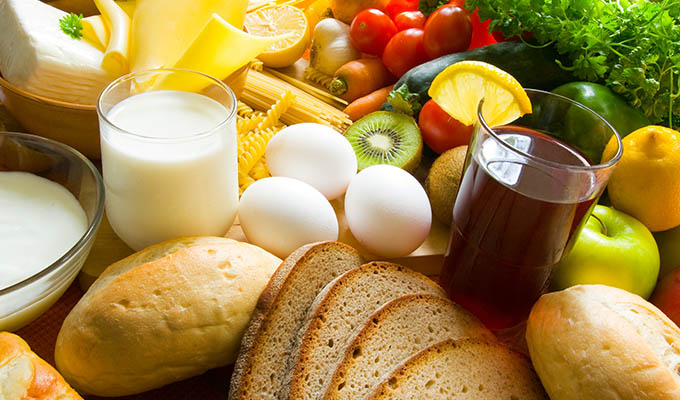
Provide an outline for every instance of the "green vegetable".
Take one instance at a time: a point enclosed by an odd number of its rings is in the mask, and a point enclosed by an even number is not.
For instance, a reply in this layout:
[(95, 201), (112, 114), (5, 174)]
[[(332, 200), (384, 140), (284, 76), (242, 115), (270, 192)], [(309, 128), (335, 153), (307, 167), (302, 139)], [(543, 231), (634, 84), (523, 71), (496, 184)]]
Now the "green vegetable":
[(491, 19), (490, 30), (500, 30), (506, 37), (519, 36), (526, 31), (531, 32), (539, 44), (553, 43), (560, 54), (565, 55), (568, 61), (562, 67), (573, 72), (576, 77), (593, 82), (601, 82), (625, 97), (629, 104), (639, 109), (654, 122), (665, 121), (671, 126), (675, 115), (680, 114), (680, 88), (680, 0), (482, 0), (467, 0), (466, 7), (470, 9), (478, 8), (481, 20)]
[(439, 8), (444, 5), (448, 4), (450, 2), (447, 0), (420, 0), (418, 8), (426, 17), (435, 12)]
[(465, 60), (474, 60), (487, 62), (493, 64), (511, 74), (525, 87), (539, 89), (550, 90), (561, 84), (574, 80), (572, 75), (567, 71), (561, 69), (555, 61), (557, 54), (551, 47), (541, 48), (534, 48), (522, 43), (512, 42), (503, 42), (441, 57), (413, 68), (401, 77), (388, 97), (388, 101), (396, 111), (415, 116), (423, 105), (429, 100), (428, 90), (434, 78), (447, 67), (457, 62)]
[[(637, 109), (632, 107), (626, 103), (625, 99), (615, 93), (607, 87), (596, 83), (584, 82), (571, 82), (554, 89), (553, 93), (559, 94), (574, 100), (596, 112), (611, 124), (616, 130), (622, 138), (634, 131), (645, 126), (651, 125), (651, 121)], [(575, 128), (579, 121), (574, 121)]]
[(83, 37), (82, 30), (83, 30), (82, 19), (83, 18), (82, 14), (78, 15), (71, 13), (66, 15), (59, 20), (61, 30), (68, 35), (75, 39), (79, 39)]

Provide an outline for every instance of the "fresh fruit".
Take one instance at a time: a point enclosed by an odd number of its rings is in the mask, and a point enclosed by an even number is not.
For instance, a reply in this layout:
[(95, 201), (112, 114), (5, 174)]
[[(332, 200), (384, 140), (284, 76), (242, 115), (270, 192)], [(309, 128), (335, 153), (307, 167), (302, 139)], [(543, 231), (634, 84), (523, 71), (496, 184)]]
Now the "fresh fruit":
[(310, 41), (310, 28), (304, 12), (298, 8), (287, 5), (276, 5), (259, 9), (246, 15), (244, 26), (249, 33), (259, 36), (269, 36), (290, 35), (285, 39), (281, 40), (271, 46), (257, 57), (267, 66), (277, 68), (289, 66), (295, 63), (303, 54), (309, 45)]
[(350, 30), (350, 36), (353, 44), (361, 52), (372, 55), (381, 56), (387, 44), (390, 40), (397, 32), (397, 28), (388, 15), (377, 9), (366, 9), (357, 14), (352, 22)]
[(373, 8), (384, 10), (389, 0), (329, 0), (334, 17), (348, 24), (350, 24), (356, 15), (363, 10)]
[(472, 24), (467, 12), (458, 6), (448, 5), (440, 8), (427, 19), (424, 30), (424, 45), (426, 53), (431, 60), (442, 56), (467, 50), (470, 45), (472, 37)]
[(385, 164), (403, 168), (408, 171), (413, 171), (419, 164), (422, 152), (422, 141), (418, 126), (412, 118), (402, 114), (384, 111), (377, 111), (363, 117), (350, 126), (345, 134), (354, 149), (357, 156), (359, 171), (374, 165)]
[(385, 12), (394, 20), (398, 14), (409, 11), (418, 11), (418, 6), (419, 0), (392, 0), (385, 6)]
[(661, 268), (659, 276), (662, 278), (672, 271), (680, 266), (680, 226), (679, 226), (669, 230), (653, 233), (659, 248), (660, 256)]
[[(647, 226), (652, 232), (668, 230), (680, 225), (680, 132), (664, 127), (651, 125), (637, 130), (622, 139), (623, 154), (608, 183), (608, 194), (613, 206), (635, 217)], [(602, 155), (604, 160), (610, 159), (617, 150), (617, 142), (613, 136)]]
[(425, 190), (428, 195), (434, 216), (443, 223), (450, 226), (452, 222), (452, 213), (453, 207), (462, 175), (468, 146), (460, 146), (455, 148), (448, 150), (439, 156), (432, 165), (424, 184)]
[(423, 41), (425, 32), (421, 29), (412, 28), (397, 33), (388, 43), (382, 56), (383, 62), (390, 72), (397, 77), (400, 77), (412, 68), (427, 61), (427, 56), (425, 52)]
[(659, 281), (650, 301), (668, 316), (676, 325), (680, 326), (680, 268), (675, 268)]
[(328, 18), (319, 22), (314, 30), (312, 43), (310, 49), (310, 60), (309, 65), (316, 70), (327, 75), (333, 76), (338, 69), (349, 61), (355, 60), (360, 58), (361, 54), (354, 46), (351, 42), (350, 35), (350, 26), (336, 19)]
[(648, 299), (656, 285), (659, 269), (659, 254), (657, 246), (651, 233), (640, 221), (620, 211), (600, 205), (596, 205), (569, 253), (557, 264), (553, 272), (552, 287), (557, 290), (580, 284), (603, 284), (620, 288)]
[(333, 14), (330, 5), (330, 0), (316, 0), (306, 7), (304, 12), (307, 18), (310, 31), (313, 32), (317, 24), (322, 20), (328, 18), (333, 18)]
[(423, 107), (418, 118), (418, 122), (424, 142), (434, 151), (439, 154), (456, 147), (468, 144), (472, 135), (473, 125), (464, 125), (449, 115), (433, 100), (429, 100)]
[(479, 103), (483, 98), (482, 114), (485, 121), (491, 127), (508, 124), (526, 113), (531, 113), (531, 103), (526, 93), (519, 82), (512, 76), (506, 72), (488, 63), (476, 61), (463, 61), (452, 65), (440, 73), (434, 80), (429, 90), (429, 94), (435, 102), (450, 115), (464, 125), (472, 125), (477, 119), (477, 111)]
[(396, 25), (398, 31), (414, 28), (423, 29), (425, 24), (426, 19), (423, 13), (419, 11), (405, 11), (395, 16), (394, 19), (395, 27)]

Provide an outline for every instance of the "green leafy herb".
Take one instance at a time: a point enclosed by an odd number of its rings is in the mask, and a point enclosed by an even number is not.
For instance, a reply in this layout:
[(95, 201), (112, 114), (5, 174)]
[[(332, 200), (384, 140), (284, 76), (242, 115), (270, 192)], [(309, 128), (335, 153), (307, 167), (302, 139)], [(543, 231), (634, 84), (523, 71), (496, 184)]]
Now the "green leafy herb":
[(426, 17), (433, 13), (439, 8), (449, 2), (448, 0), (420, 0), (418, 8)]
[(525, 37), (529, 31), (540, 45), (553, 45), (566, 59), (562, 67), (582, 79), (603, 83), (624, 96), (631, 105), (639, 108), (654, 122), (665, 121), (670, 127), (677, 122), (680, 111), (680, 9), (680, 0), (467, 0), (466, 9), (478, 8), (481, 20), (491, 19), (490, 31), (499, 30), (507, 37)]
[(82, 14), (78, 15), (71, 13), (66, 15), (59, 20), (61, 30), (68, 35), (75, 39), (79, 39), (83, 37), (82, 30), (83, 30), (82, 19), (83, 18)]

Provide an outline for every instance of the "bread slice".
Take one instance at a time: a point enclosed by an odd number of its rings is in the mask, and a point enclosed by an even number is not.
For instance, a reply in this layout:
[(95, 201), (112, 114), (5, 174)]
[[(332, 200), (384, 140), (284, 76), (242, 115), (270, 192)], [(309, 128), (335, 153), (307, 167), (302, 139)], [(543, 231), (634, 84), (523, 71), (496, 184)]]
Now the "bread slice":
[(425, 294), (421, 295), (407, 295), (394, 300), (384, 306), (375, 313), (352, 341), (329, 382), (323, 400), (352, 400), (359, 399), (369, 393), (371, 389), (381, 381), (381, 377), (392, 372), (401, 362), (427, 347), (446, 339), (458, 339), (468, 337), (482, 338), (492, 341), (496, 338), (477, 318), (461, 307), (447, 299), (434, 295)]
[(386, 262), (371, 262), (344, 274), (333, 281), (320, 293), (311, 308), (304, 326), (300, 333), (297, 345), (287, 371), (289, 385), (284, 385), (278, 398), (301, 400), (320, 398), (323, 394), (331, 376), (351, 339), (368, 321), (369, 317), (379, 308), (390, 301), (407, 294), (428, 293), (444, 297), (445, 293), (438, 285), (425, 276), (399, 265)]
[(548, 399), (528, 359), (496, 341), (488, 341), (468, 338), (456, 340), (449, 339), (428, 347), (402, 363), (394, 372), (380, 383), (364, 400), (410, 399), (415, 400), (425, 399), (436, 400), (440, 399), (473, 400), (519, 400)]
[(229, 395), (229, 399), (255, 399), (259, 400), (274, 399), (283, 381), (282, 366), (287, 365), (287, 361), (310, 306), (320, 291), (331, 281), (348, 270), (360, 266), (363, 262), (358, 252), (350, 246), (337, 242), (323, 242), (302, 246), (283, 261), (260, 296), (246, 332), (242, 340), (239, 354), (231, 380)]

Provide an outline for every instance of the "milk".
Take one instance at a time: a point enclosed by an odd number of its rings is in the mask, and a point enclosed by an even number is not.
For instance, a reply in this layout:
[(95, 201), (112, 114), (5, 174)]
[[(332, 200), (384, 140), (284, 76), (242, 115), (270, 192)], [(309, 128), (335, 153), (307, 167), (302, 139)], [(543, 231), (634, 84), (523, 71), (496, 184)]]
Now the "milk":
[(121, 239), (133, 249), (138, 250), (167, 239), (187, 235), (209, 235), (222, 236), (228, 231), (235, 217), (238, 200), (237, 160), (235, 119), (230, 117), (231, 113), (226, 107), (209, 97), (189, 92), (164, 90), (138, 94), (127, 98), (117, 104), (105, 116), (111, 124), (100, 123), (103, 174), (106, 191), (106, 213), (111, 226)]

